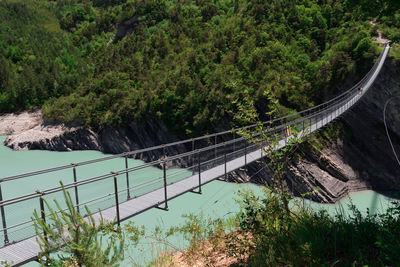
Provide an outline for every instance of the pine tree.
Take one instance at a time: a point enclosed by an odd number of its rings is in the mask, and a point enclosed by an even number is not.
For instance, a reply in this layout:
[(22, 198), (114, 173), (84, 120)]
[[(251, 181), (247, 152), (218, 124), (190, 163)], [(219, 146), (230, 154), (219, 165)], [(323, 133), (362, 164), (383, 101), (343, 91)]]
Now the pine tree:
[[(54, 210), (44, 199), (45, 210), (38, 213), (35, 208), (32, 219), (34, 223), (36, 233), (38, 237), (37, 241), (41, 248), (39, 255), (40, 262), (45, 265), (60, 266), (91, 266), (95, 267), (99, 266), (119, 266), (119, 262), (124, 258), (124, 235), (119, 227), (115, 227), (113, 222), (105, 221), (100, 215), (100, 221), (96, 222), (88, 208), (85, 206), (87, 215), (83, 216), (79, 213), (74, 205), (70, 195), (61, 183), (67, 208), (63, 209), (55, 199), (54, 201), (58, 210)], [(46, 212), (45, 221), (42, 217), (42, 212)], [(57, 252), (57, 257), (52, 253)]]

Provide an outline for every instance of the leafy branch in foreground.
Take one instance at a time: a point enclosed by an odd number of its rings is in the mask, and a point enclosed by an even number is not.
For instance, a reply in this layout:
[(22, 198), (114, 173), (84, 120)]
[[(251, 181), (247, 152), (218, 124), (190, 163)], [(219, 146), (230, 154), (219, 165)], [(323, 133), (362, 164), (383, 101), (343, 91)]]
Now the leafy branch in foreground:
[[(315, 212), (308, 210), (301, 205), (295, 208), (289, 207), (289, 200), (292, 203), (285, 181), (285, 176), (288, 162), (292, 157), (303, 137), (309, 129), (299, 129), (283, 120), (279, 121), (276, 126), (270, 123), (264, 124), (259, 118), (253, 101), (248, 97), (237, 103), (239, 112), (236, 118), (242, 122), (256, 126), (238, 133), (247, 139), (250, 143), (259, 144), (268, 158), (265, 162), (271, 177), (263, 196), (257, 195), (251, 191), (241, 192), (241, 210), (236, 217), (238, 226), (235, 232), (226, 236), (228, 254), (237, 258), (239, 263), (250, 266), (363, 266), (367, 264), (373, 266), (398, 266), (400, 247), (398, 240), (400, 223), (399, 210), (399, 202), (393, 203), (393, 207), (389, 209), (383, 215), (371, 215), (368, 211), (365, 217), (354, 206), (350, 206), (349, 215), (337, 214), (333, 217), (328, 215), (327, 211)], [(279, 107), (268, 92), (266, 93), (270, 114), (277, 114)], [(287, 145), (282, 147), (285, 141)]]
[(270, 121), (266, 123), (260, 119), (253, 100), (247, 95), (240, 101), (236, 101), (238, 111), (234, 117), (235, 121), (243, 125), (255, 125), (254, 127), (241, 129), (237, 133), (245, 138), (250, 143), (257, 144), (266, 156), (263, 159), (270, 176), (266, 183), (272, 192), (279, 194), (282, 202), (288, 214), (290, 212), (289, 205), (290, 198), (285, 180), (285, 175), (288, 163), (302, 141), (304, 136), (307, 132), (309, 128), (301, 129), (297, 129), (296, 125), (285, 124), (286, 120), (280, 120), (277, 126), (272, 119), (279, 113), (280, 106), (278, 100), (274, 98), (271, 92), (267, 90), (264, 93), (269, 110), (266, 114)]
[[(63, 209), (58, 202), (54, 200), (57, 210), (53, 209), (46, 200), (43, 200), (46, 206), (45, 211), (40, 212), (46, 212), (46, 220), (43, 220), (40, 213), (35, 209), (32, 219), (34, 223), (36, 233), (38, 237), (37, 241), (40, 246), (41, 250), (39, 257), (41, 263), (45, 265), (49, 263), (54, 266), (63, 266), (67, 264), (74, 266), (119, 266), (119, 262), (124, 258), (123, 247), (124, 249), (124, 235), (120, 228), (115, 228), (114, 223), (106, 221), (100, 216), (100, 220), (96, 222), (86, 205), (85, 207), (87, 215), (84, 217), (79, 213), (74, 205), (70, 195), (61, 183), (63, 190), (64, 197), (67, 208)], [(51, 253), (57, 253), (58, 259)]]
[[(368, 210), (364, 216), (354, 205), (349, 205), (349, 210), (346, 214), (340, 211), (331, 217), (325, 210), (317, 211), (312, 211), (301, 206), (288, 215), (282, 206), (279, 195), (265, 189), (264, 195), (260, 196), (251, 191), (243, 191), (239, 194), (242, 198), (241, 203), (241, 210), (237, 217), (239, 226), (235, 234), (227, 235), (228, 254), (234, 256), (242, 263), (247, 266), (398, 266), (398, 260), (400, 256), (400, 243), (398, 239), (400, 232), (400, 201), (393, 201), (391, 207), (381, 214), (371, 214)], [(239, 238), (247, 235), (250, 238)]]

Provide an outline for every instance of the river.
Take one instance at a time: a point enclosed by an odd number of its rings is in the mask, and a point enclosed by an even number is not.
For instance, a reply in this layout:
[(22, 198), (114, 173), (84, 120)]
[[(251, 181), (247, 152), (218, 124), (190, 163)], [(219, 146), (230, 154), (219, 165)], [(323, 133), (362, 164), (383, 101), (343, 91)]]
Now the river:
[[(169, 202), (169, 211), (154, 209), (149, 210), (132, 218), (126, 222), (132, 221), (137, 225), (145, 225), (147, 230), (158, 226), (164, 229), (181, 224), (185, 221), (182, 215), (192, 213), (200, 216), (213, 218), (229, 216), (239, 211), (239, 205), (235, 200), (238, 190), (245, 187), (250, 188), (258, 194), (262, 191), (262, 187), (251, 184), (245, 184), (241, 185), (219, 181), (213, 181), (203, 187), (203, 195), (187, 193)], [(9, 176), (87, 160), (104, 157), (103, 153), (96, 151), (80, 151), (64, 152), (42, 151), (14, 151), (4, 146), (5, 136), (0, 136), (0, 178)], [(390, 199), (378, 193), (371, 190), (352, 193), (336, 204), (321, 204), (310, 201), (304, 200), (305, 204), (314, 209), (327, 209), (330, 214), (334, 214), (337, 210), (348, 211), (348, 204), (352, 203), (360, 210), (365, 213), (367, 207), (372, 213), (385, 210), (389, 206)], [(70, 170), (55, 177), (47, 175), (24, 179), (5, 184), (3, 188), (4, 200), (25, 193), (31, 193), (37, 190), (43, 190), (58, 185), (60, 180), (71, 183), (71, 175)], [(78, 176), (83, 177), (96, 175), (123, 168), (121, 158), (97, 164), (95, 168), (80, 168)], [(131, 249), (128, 253), (134, 258), (140, 258), (137, 263), (142, 264), (149, 261), (156, 253), (154, 243), (146, 239), (140, 246), (140, 251)], [(143, 179), (147, 176), (161, 171), (156, 168), (147, 168), (139, 175), (135, 175), (135, 179)], [(84, 198), (89, 198), (94, 191), (102, 190), (106, 191), (112, 184), (105, 183), (99, 185), (104, 188), (88, 188)], [(18, 208), (18, 214), (31, 213), (34, 207), (38, 208), (36, 204), (31, 206), (25, 205)], [(178, 238), (173, 238), (169, 240), (175, 246), (183, 248), (186, 244)], [(129, 165), (133, 167), (144, 163), (139, 160), (129, 160)], [(31, 262), (24, 266), (39, 266), (36, 262)], [(124, 265), (130, 265), (128, 258)], [(17, 220), (22, 217), (12, 216)], [(176, 169), (169, 172), (180, 172)], [(11, 210), (5, 212), (16, 212)]]

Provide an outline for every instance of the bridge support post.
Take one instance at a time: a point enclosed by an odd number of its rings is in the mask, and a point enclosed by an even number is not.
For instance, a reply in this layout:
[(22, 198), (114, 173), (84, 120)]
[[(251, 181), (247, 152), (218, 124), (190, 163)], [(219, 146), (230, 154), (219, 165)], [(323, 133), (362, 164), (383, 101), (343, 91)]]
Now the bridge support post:
[(200, 195), (202, 193), (201, 188), (202, 183), (201, 182), (201, 163), (200, 152), (198, 152), (198, 171), (199, 187), (199, 191)]
[(245, 170), (247, 170), (247, 142), (248, 141), (244, 140), (245, 142), (245, 146), (244, 151), (245, 153), (244, 157), (245, 155)]
[(214, 165), (216, 165), (217, 153), (217, 149), (216, 144), (217, 146), (217, 136), (215, 133), (215, 139), (214, 143), (215, 147), (214, 152)]
[(261, 156), (260, 160), (263, 156), (263, 132), (261, 127), (260, 134), (260, 158)]
[(126, 177), (127, 193), (127, 200), (131, 199), (130, 198), (130, 190), (129, 179), (128, 164), (128, 158), (126, 154), (125, 157), (125, 163), (126, 173)]
[(235, 152), (235, 148), (236, 138), (235, 140), (236, 135), (234, 131), (233, 132), (233, 152)]
[[(8, 236), (7, 227), (6, 223), (5, 210), (3, 205), (1, 205), (0, 209), (2, 220), (2, 224), (4, 236), (4, 244), (6, 247), (9, 243), (9, 239)], [(3, 200), (2, 192), (1, 187), (1, 183), (0, 186), (0, 202), (4, 201)]]
[(195, 169), (194, 164), (195, 166), (194, 159), (194, 155), (195, 145), (195, 141), (192, 137), (192, 152), (191, 159), (192, 165), (191, 163), (192, 169), (192, 175), (196, 174), (195, 173)]
[[(41, 219), (42, 219), (45, 224), (46, 222), (46, 218), (45, 211), (43, 195), (46, 193), (39, 191), (35, 191), (39, 194), (41, 194), (40, 199), (39, 197), (40, 203)], [(45, 241), (48, 242), (48, 235), (45, 229), (43, 229), (43, 233)], [(50, 265), (50, 264), (46, 259), (46, 265)], [(46, 256), (47, 260), (49, 257), (48, 253)]]
[[(287, 144), (287, 133), (288, 129), (287, 131), (287, 126), (285, 126), (282, 131), (283, 131), (284, 141), (286, 147)], [(278, 144), (279, 146), (279, 142), (278, 140)]]
[[(45, 224), (46, 222), (46, 217), (45, 212), (44, 201), (43, 197), (44, 193), (45, 192), (37, 191), (38, 194), (42, 194), (41, 195), (39, 199), (40, 201), (40, 206), (41, 218)], [(44, 230), (43, 234), (46, 241), (47, 243), (48, 239), (46, 230)]]
[(113, 175), (114, 173), (114, 181), (115, 197), (116, 207), (116, 211), (117, 223), (119, 227), (120, 225), (120, 217), (119, 206), (118, 191), (117, 178), (116, 173), (112, 172)]
[(193, 193), (202, 194), (201, 184), (202, 186), (201, 179), (201, 165), (200, 156), (200, 152), (197, 152), (197, 161), (198, 177), (198, 191), (192, 190), (190, 191)]
[(224, 147), (223, 145), (224, 149), (224, 166), (225, 174), (224, 178), (225, 176), (225, 181), (227, 181), (227, 157), (226, 148), (226, 144), (224, 141)]
[(167, 178), (166, 167), (166, 163), (164, 160), (163, 165), (163, 171), (164, 187), (165, 203), (164, 209), (167, 210), (168, 210), (167, 195)]
[(73, 168), (74, 190), (75, 194), (75, 200), (78, 214), (79, 212), (80, 214), (79, 199), (78, 192), (78, 188), (76, 184), (77, 184), (77, 177), (76, 168), (76, 164), (72, 163), (71, 165), (75, 166)]
[(163, 173), (164, 193), (164, 207), (156, 206), (156, 208), (161, 209), (167, 211), (168, 211), (168, 206), (167, 189), (167, 179), (166, 166), (166, 162), (164, 159), (162, 162), (163, 169)]

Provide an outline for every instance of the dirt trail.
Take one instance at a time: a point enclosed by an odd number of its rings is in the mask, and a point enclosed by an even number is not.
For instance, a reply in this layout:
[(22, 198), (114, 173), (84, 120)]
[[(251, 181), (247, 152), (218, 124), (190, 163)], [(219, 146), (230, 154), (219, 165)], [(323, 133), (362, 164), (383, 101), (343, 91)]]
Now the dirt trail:
[[(378, 37), (375, 37), (373, 38), (375, 42), (382, 44), (385, 44), (390, 42), (389, 38), (388, 40), (385, 36), (384, 37), (382, 33), (378, 28), (377, 33), (378, 31)], [(377, 24), (375, 19), (369, 22), (374, 26), (378, 25)]]

